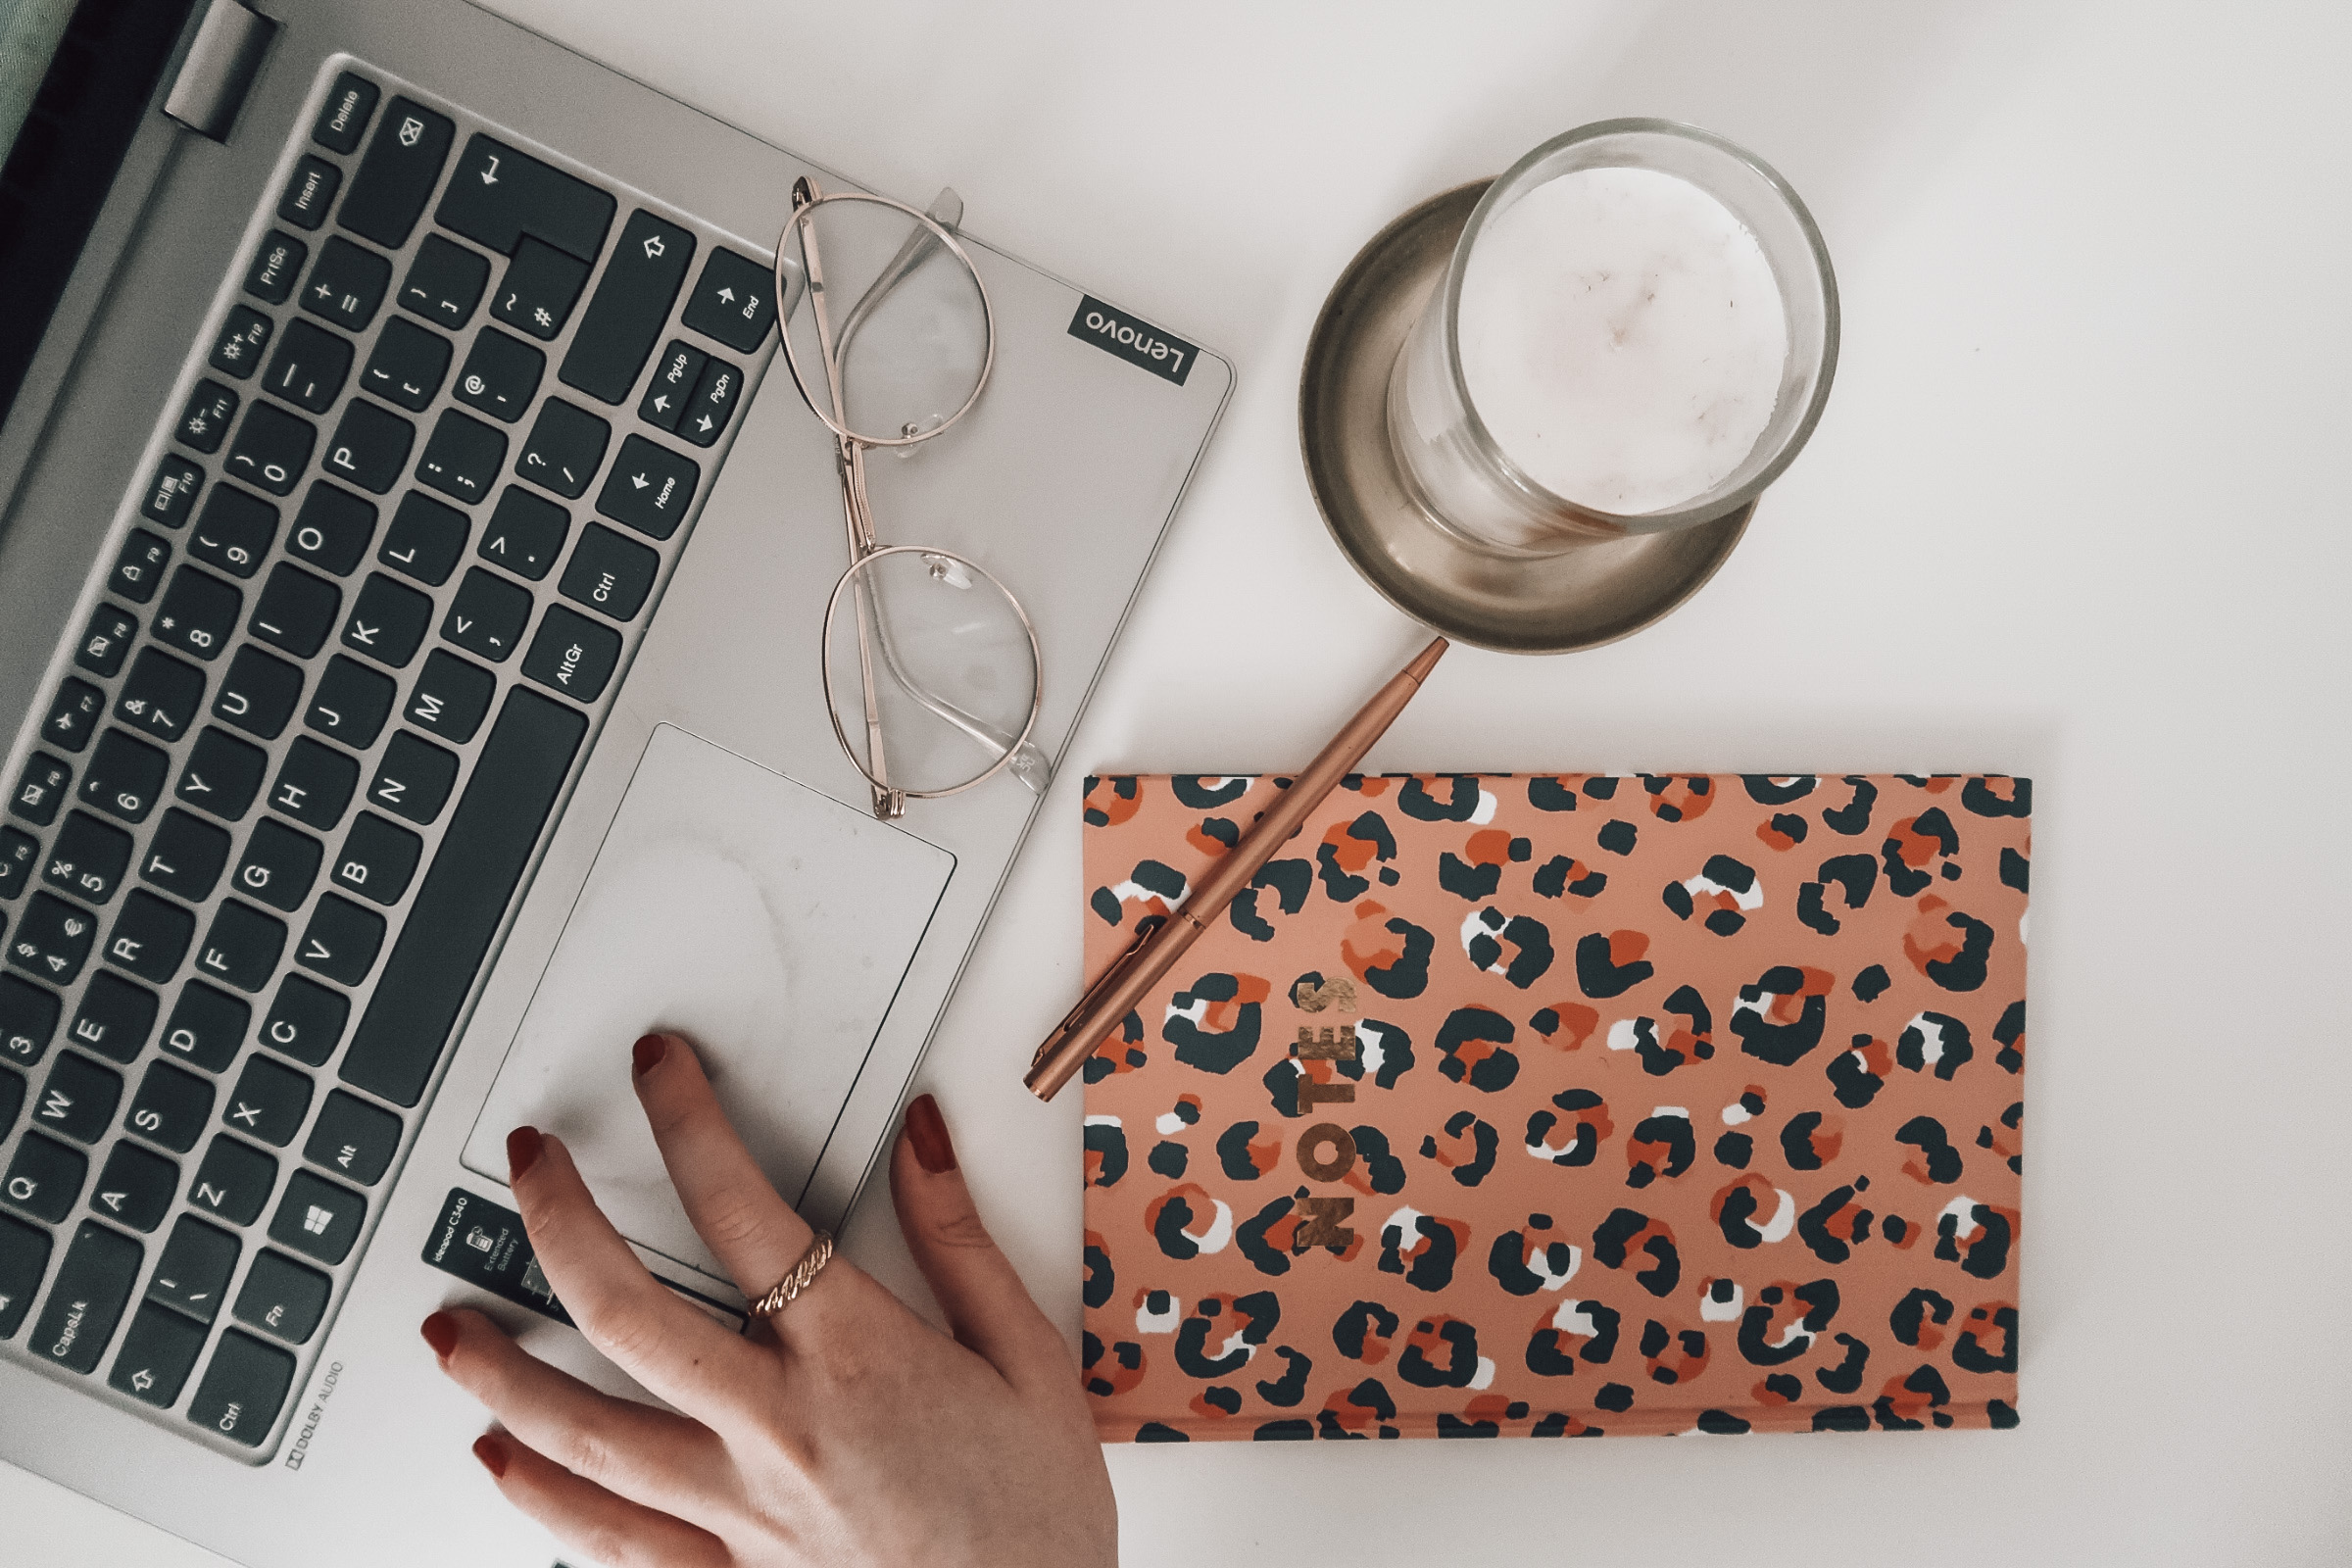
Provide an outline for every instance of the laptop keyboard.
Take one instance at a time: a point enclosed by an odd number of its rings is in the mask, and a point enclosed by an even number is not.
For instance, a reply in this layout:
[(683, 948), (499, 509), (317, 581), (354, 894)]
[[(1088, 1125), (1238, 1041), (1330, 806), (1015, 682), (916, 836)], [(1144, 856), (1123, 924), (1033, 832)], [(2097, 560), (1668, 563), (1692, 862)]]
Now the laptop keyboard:
[(340, 64), (328, 67), (184, 374), (11, 767), (0, 865), (0, 1351), (257, 1463), (282, 1431), (476, 985), (676, 559), (774, 340), (768, 266), (704, 224), (509, 138), (463, 110)]

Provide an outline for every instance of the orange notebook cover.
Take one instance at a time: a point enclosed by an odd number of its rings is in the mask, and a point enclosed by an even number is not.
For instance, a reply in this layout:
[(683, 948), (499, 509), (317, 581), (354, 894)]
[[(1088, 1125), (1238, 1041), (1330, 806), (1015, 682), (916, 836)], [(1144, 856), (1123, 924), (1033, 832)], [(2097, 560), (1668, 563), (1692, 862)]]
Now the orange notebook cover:
[[(1349, 778), (1086, 1064), (1085, 1381), (1105, 1441), (1291, 1440), (2010, 1427), (2015, 1421), (2030, 782), (2005, 776), (1456, 775)], [(1085, 795), (1087, 971), (1099, 975), (1247, 830), (1287, 779), (1095, 777)]]

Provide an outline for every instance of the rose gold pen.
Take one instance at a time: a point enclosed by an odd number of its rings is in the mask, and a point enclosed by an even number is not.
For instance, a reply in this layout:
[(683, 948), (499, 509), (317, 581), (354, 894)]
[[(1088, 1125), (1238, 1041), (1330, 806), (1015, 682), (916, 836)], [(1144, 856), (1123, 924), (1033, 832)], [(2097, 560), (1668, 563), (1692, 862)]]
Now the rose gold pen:
[(1363, 707), (1282, 794), (1247, 836), (1214, 865), (1165, 922), (1141, 937), (1092, 987), (1040, 1047), (1023, 1081), (1042, 1100), (1052, 1100), (1103, 1039), (1181, 956), (1339, 785), (1403, 710), (1449, 644), (1440, 635)]

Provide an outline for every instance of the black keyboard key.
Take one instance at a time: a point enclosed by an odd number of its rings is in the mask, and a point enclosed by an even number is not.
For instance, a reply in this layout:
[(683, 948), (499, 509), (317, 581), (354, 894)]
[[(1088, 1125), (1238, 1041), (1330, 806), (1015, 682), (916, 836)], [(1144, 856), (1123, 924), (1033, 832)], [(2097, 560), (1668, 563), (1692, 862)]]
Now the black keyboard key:
[(70, 814), (43, 870), (44, 881), (93, 905), (109, 903), (127, 872), (134, 845), (130, 835), (77, 809)]
[(140, 867), (140, 879), (196, 904), (209, 897), (227, 861), (231, 841), (227, 833), (175, 808), (165, 813)]
[(149, 1064), (125, 1120), (125, 1127), (175, 1152), (184, 1153), (192, 1150), (210, 1120), (216, 1092), (209, 1081), (161, 1060)]
[(305, 242), (273, 228), (265, 238), (248, 270), (243, 286), (245, 292), (271, 305), (282, 305), (291, 295), (295, 281), (309, 253)]
[(377, 554), (378, 561), (415, 579), (435, 587), (446, 581), (464, 552), (471, 524), (466, 515), (415, 490), (404, 495)]
[(45, 1274), (53, 1245), (48, 1233), (5, 1216), (0, 1216), (0, 1341), (13, 1337), (24, 1319)]
[(272, 739), (282, 732), (300, 702), (305, 677), (302, 670), (248, 644), (238, 648), (212, 707), (213, 714), (264, 740)]
[[(188, 1420), (256, 1448), (265, 1442), (291, 1386), (297, 1365), (291, 1354), (235, 1330), (223, 1335), (190, 1403)], [(394, 110), (408, 100), (396, 99)]]
[(342, 181), (342, 172), (339, 166), (312, 155), (304, 155), (299, 161), (278, 205), (277, 214), (279, 220), (307, 230), (316, 230), (322, 223)]
[(340, 1089), (331, 1092), (305, 1146), (305, 1158), (365, 1186), (373, 1186), (387, 1172), (402, 1136), (402, 1122), (394, 1115)]
[(585, 715), (525, 689), (512, 688), (485, 743), (341, 1067), (343, 1081), (399, 1106), (416, 1106), (468, 996), (486, 953), (501, 926), (587, 730)]
[(675, 430), (710, 357), (680, 340), (670, 341), (637, 409), (639, 418), (667, 432)]
[(596, 503), (598, 512), (657, 540), (666, 540), (675, 532), (691, 503), (700, 474), (697, 463), (641, 437), (627, 436)]
[(355, 822), (338, 858), (332, 880), (373, 902), (388, 906), (397, 903), (413, 878), (421, 855), (422, 842), (417, 836), (371, 813), (363, 813)]
[(415, 441), (415, 425), (383, 409), (356, 397), (347, 405), (328, 449), (325, 466), (343, 479), (374, 494), (385, 494), (400, 478)]
[(560, 582), (562, 594), (623, 623), (631, 619), (645, 604), (661, 564), (658, 553), (593, 522), (584, 531)]
[(509, 657), (518, 643), (531, 612), (531, 601), (528, 591), (479, 567), (469, 568), (441, 625), (441, 636), (449, 642), (495, 663)]
[(170, 547), (167, 541), (146, 529), (134, 529), (127, 537), (108, 580), (108, 591), (142, 606), (153, 598), (170, 557)]
[(199, 952), (198, 968), (247, 993), (259, 993), (274, 972), (288, 935), (283, 922), (233, 900), (221, 903)]
[(543, 340), (552, 340), (562, 331), (588, 276), (590, 265), (532, 237), (525, 237), (518, 245), (493, 299), (492, 315), (511, 325)]
[(677, 433), (693, 445), (706, 448), (715, 443), (730, 418), (741, 390), (742, 373), (738, 368), (724, 361), (713, 359), (708, 363), (698, 383)]
[(141, 1245), (96, 1222), (84, 1220), (77, 1228), (26, 1348), (35, 1354), (84, 1375), (96, 1367), (113, 1339), (144, 1259)]
[(351, 332), (363, 331), (374, 318), (391, 281), (391, 264), (386, 258), (334, 235), (326, 239), (301, 289), (300, 302), (304, 310)]
[(257, 1256), (232, 1309), (237, 1320), (268, 1332), (290, 1345), (305, 1344), (319, 1324), (332, 1290), (328, 1278), (274, 1251), (265, 1250)]
[(122, 1076), (74, 1052), (61, 1053), (34, 1101), (33, 1120), (42, 1130), (90, 1146), (106, 1133), (122, 1098)]
[(511, 424), (529, 407), (545, 368), (545, 353), (494, 327), (485, 327), (476, 335), (454, 391), (459, 400)]
[(350, 1252), (366, 1215), (367, 1198), (302, 1170), (294, 1173), (270, 1226), (270, 1239), (329, 1265), (339, 1264)]
[(39, 860), (40, 847), (38, 840), (17, 829), (0, 827), (0, 900), (12, 900), (21, 895), (30, 883)]
[(156, 994), (104, 969), (91, 977), (69, 1032), (74, 1042), (125, 1065), (137, 1057), (154, 1028), (159, 1006)]
[(759, 351), (775, 323), (774, 280), (771, 270), (763, 265), (723, 248), (714, 248), (703, 270), (682, 318), (686, 326), (747, 355)]
[(90, 1196), (91, 1208), (145, 1235), (153, 1232), (169, 1211), (178, 1188), (178, 1165), (126, 1141), (114, 1145)]
[(438, 816), (449, 796), (460, 763), (456, 756), (404, 730), (396, 733), (386, 750), (368, 789), (368, 801), (419, 824), (429, 824)]
[(207, 378), (197, 384), (184, 407), (175, 430), (175, 439), (199, 452), (211, 454), (220, 448), (240, 402), (234, 391)]
[(261, 364), (263, 354), (272, 334), (274, 324), (271, 318), (247, 306), (235, 304), (230, 310), (208, 358), (208, 363), (214, 369), (238, 379), (248, 379)]
[(552, 397), (543, 404), (516, 464), (515, 473), (570, 500), (584, 494), (602, 460), (610, 437), (610, 424), (594, 415)]
[(8, 961), (14, 966), (54, 986), (68, 986), (78, 976), (96, 937), (96, 916), (44, 891), (33, 896), (14, 936), (8, 940)]
[(392, 99), (344, 199), (338, 221), (342, 227), (392, 250), (403, 247), (429, 198), (455, 136), (452, 121), (403, 96)]
[(74, 653), (76, 664), (107, 679), (119, 673), (138, 631), (138, 620), (126, 612), (109, 606), (99, 606)]
[(299, 908), (314, 882), (324, 852), (319, 841), (267, 817), (255, 825), (232, 882), (241, 893), (289, 913)]
[(159, 1409), (168, 1409), (175, 1402), (208, 1338), (204, 1327), (153, 1301), (141, 1305), (134, 1316), (108, 1381), (110, 1386)]
[(347, 155), (356, 149), (379, 95), (377, 85), (355, 73), (345, 72), (338, 75), (313, 128), (312, 140), (333, 152)]
[[(26, 1084), (24, 1075), (0, 1068), (0, 1138), (14, 1130), (15, 1122), (23, 1107), (26, 1091)], [(4, 1332), (0, 1332), (0, 1339), (5, 1337)]]
[(341, 632), (342, 644), (396, 668), (405, 667), (414, 657), (428, 628), (433, 609), (432, 601), (380, 572), (368, 578)]
[(543, 580), (562, 550), (568, 531), (569, 515), (564, 509), (518, 486), (510, 485), (504, 490), (476, 550), (481, 559), (494, 562), (531, 581)]
[(74, 1207), (87, 1172), (87, 1157), (79, 1152), (30, 1131), (25, 1133), (4, 1178), (0, 1178), (0, 1199), (29, 1215), (53, 1224), (62, 1222)]
[(334, 585), (282, 561), (273, 566), (248, 624), (250, 633), (302, 660), (317, 654), (334, 625), (341, 607), (341, 592)]
[[(0, 1057), (18, 1066), (29, 1067), (40, 1062), (53, 1039), (62, 1008), (58, 996), (14, 975), (0, 975)], [(16, 1115), (12, 1104), (6, 1116), (0, 1116), (0, 1138), (4, 1138)], [(12, 1086), (21, 1092), (21, 1079)]]
[(334, 1052), (348, 1023), (349, 999), (297, 973), (287, 975), (262, 1027), (261, 1038), (274, 1050), (312, 1067), (323, 1064)]
[(349, 340), (297, 318), (290, 322), (263, 381), (265, 390), (313, 414), (326, 413), (339, 396), (351, 367), (355, 349)]
[(523, 235), (533, 236), (589, 264), (598, 257), (617, 207), (613, 196), (486, 135), (477, 133), (469, 138), (464, 156), (435, 213), (435, 222), (502, 254), (514, 255)]
[(169, 768), (169, 755), (111, 727), (101, 736), (77, 793), (80, 800), (133, 824), (143, 822), (162, 791)]
[(45, 754), (35, 753), (29, 759), (10, 801), (10, 812), (37, 826), (45, 826), (53, 821), (72, 782), (72, 772), (67, 764)]
[(233, 1061), (244, 1041), (251, 1019), (251, 1007), (245, 1001), (201, 981), (191, 980), (184, 984), (166, 1024), (163, 1047), (206, 1071), (218, 1074)]
[(195, 743), (173, 790), (176, 798), (228, 821), (240, 820), (251, 808), (267, 770), (268, 760), (266, 753), (215, 726), (207, 726)]
[(501, 431), (455, 410), (444, 410), (418, 462), (416, 476), (419, 481), (471, 505), (487, 498), (503, 465), (508, 438)]
[(190, 912), (142, 890), (132, 890), (116, 919), (105, 950), (107, 960), (158, 985), (169, 981), (184, 957), (194, 933), (194, 916)]
[(270, 807), (320, 831), (330, 830), (339, 823), (358, 782), (360, 765), (352, 757), (305, 736), (295, 739), (278, 770), (270, 795)]
[(192, 1216), (183, 1215), (176, 1221), (150, 1282), (147, 1298), (175, 1308), (202, 1323), (212, 1323), (220, 1310), (241, 1249), (237, 1238)]
[(561, 380), (608, 404), (618, 405), (627, 397), (656, 343), (689, 269), (695, 247), (692, 233), (641, 209), (631, 215), (560, 371)]
[(488, 259), (436, 233), (425, 237), (402, 284), (398, 302), (404, 308), (447, 329), (461, 328), (470, 318), (486, 286), (491, 269)]
[(105, 696), (98, 688), (78, 679), (70, 677), (63, 681), (40, 729), (41, 740), (73, 754), (77, 754), (84, 750), (105, 712)]
[(223, 1123), (244, 1135), (275, 1147), (284, 1148), (300, 1130), (309, 1110), (314, 1089), (311, 1077), (259, 1054), (249, 1057), (223, 1111)]
[(387, 925), (382, 917), (333, 894), (321, 895), (297, 953), (297, 962), (341, 984), (356, 986), (365, 980), (382, 945)]
[(194, 464), (175, 456), (167, 456), (162, 462), (142, 503), (141, 515), (173, 529), (181, 526), (190, 514), (204, 479), (203, 470)]
[(230, 584), (185, 564), (175, 569), (154, 622), (154, 636), (207, 662), (216, 657), (233, 634), (242, 606), (242, 594)]
[(190, 1201), (236, 1226), (249, 1225), (259, 1216), (276, 1181), (277, 1163), (272, 1156), (225, 1135), (215, 1136), (188, 1191)]
[(362, 378), (364, 390), (417, 414), (428, 408), (447, 373), (453, 350), (449, 340), (400, 318), (389, 319), (378, 338)]
[(153, 647), (140, 650), (115, 705), (114, 716), (126, 726), (170, 742), (178, 739), (201, 712), (205, 681), (202, 671)]
[(453, 744), (462, 744), (471, 738), (486, 715), (495, 688), (495, 678), (487, 671), (440, 648), (430, 653), (404, 710), (404, 717)]
[(396, 684), (388, 677), (339, 654), (329, 662), (304, 719), (306, 726), (361, 751), (371, 746), (390, 712), (396, 694)]
[(224, 466), (228, 475), (281, 496), (290, 493), (307, 467), (317, 440), (317, 426), (272, 405), (256, 401), (248, 411)]
[(346, 576), (364, 557), (374, 532), (377, 514), (374, 505), (331, 484), (314, 481), (295, 519), (286, 547), (289, 553), (338, 576)]
[(562, 606), (549, 606), (521, 668), (526, 676), (580, 703), (593, 702), (601, 695), (617, 665), (621, 640), (616, 632)]

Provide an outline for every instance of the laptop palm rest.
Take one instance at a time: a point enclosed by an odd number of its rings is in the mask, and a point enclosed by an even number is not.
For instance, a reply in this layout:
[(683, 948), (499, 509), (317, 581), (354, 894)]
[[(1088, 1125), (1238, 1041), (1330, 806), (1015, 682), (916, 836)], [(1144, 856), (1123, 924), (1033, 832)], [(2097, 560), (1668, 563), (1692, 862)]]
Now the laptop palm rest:
[(674, 1031), (691, 1041), (749, 1150), (787, 1199), (798, 1200), (883, 1021), (956, 862), (949, 853), (666, 723), (656, 727), (470, 1137), (463, 1160), (476, 1174), (504, 1183), (506, 1132), (524, 1122), (563, 1138), (604, 1209), (624, 1236), (646, 1249), (721, 1279), (725, 1277), (681, 1211), (630, 1084), (630, 1045), (647, 1031)]

